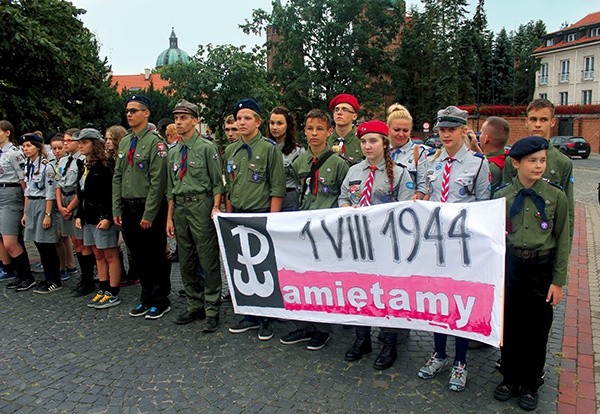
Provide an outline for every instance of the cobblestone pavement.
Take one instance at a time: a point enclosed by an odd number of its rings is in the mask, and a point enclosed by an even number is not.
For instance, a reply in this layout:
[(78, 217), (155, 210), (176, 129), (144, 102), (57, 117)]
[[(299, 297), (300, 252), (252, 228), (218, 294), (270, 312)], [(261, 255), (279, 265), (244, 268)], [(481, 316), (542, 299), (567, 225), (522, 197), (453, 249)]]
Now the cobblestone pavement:
[[(520, 412), (515, 399), (505, 403), (497, 402), (491, 394), (501, 378), (493, 366), (500, 352), (492, 347), (469, 351), (469, 378), (466, 390), (458, 393), (447, 390), (447, 373), (425, 382), (415, 375), (433, 348), (431, 333), (413, 331), (400, 341), (398, 361), (393, 367), (382, 372), (373, 370), (372, 364), (379, 348), (358, 363), (346, 363), (342, 357), (352, 341), (353, 331), (336, 327), (329, 343), (321, 351), (308, 351), (301, 344), (284, 346), (277, 339), (294, 327), (291, 322), (275, 323), (275, 339), (264, 342), (258, 341), (255, 332), (236, 335), (229, 334), (225, 327), (238, 320), (229, 304), (223, 305), (220, 330), (213, 334), (202, 334), (199, 322), (184, 326), (173, 325), (173, 321), (186, 304), (176, 293), (181, 287), (178, 267), (176, 263), (173, 267), (173, 310), (160, 320), (151, 321), (130, 317), (127, 313), (139, 295), (139, 285), (122, 289), (122, 304), (109, 310), (93, 310), (84, 306), (88, 298), (71, 298), (67, 289), (48, 295), (0, 290), (0, 413), (301, 413), (366, 413), (371, 412), (426, 413), (507, 413)], [(538, 413), (594, 412), (577, 409), (581, 394), (590, 399), (589, 389), (575, 389), (576, 398), (565, 405), (563, 386), (576, 384), (578, 372), (568, 382), (562, 374), (568, 370), (563, 343), (566, 300), (556, 308), (549, 346), (545, 384), (541, 389)], [(590, 200), (589, 205), (579, 205), (587, 214), (578, 214), (578, 223), (582, 236), (588, 240), (587, 251), (574, 259), (580, 262), (595, 251), (593, 265), (597, 265), (600, 243), (599, 210)], [(598, 373), (600, 310), (593, 299), (594, 307), (591, 316), (595, 342), (596, 368)], [(600, 285), (596, 266), (593, 274), (590, 263), (590, 286), (595, 285), (595, 296)], [(578, 191), (582, 181), (576, 181), (576, 198), (580, 200)], [(373, 340), (376, 345), (377, 329), (373, 331)], [(575, 370), (579, 360), (575, 350)], [(593, 180), (598, 181), (597, 169)], [(447, 349), (454, 349), (451, 341)]]

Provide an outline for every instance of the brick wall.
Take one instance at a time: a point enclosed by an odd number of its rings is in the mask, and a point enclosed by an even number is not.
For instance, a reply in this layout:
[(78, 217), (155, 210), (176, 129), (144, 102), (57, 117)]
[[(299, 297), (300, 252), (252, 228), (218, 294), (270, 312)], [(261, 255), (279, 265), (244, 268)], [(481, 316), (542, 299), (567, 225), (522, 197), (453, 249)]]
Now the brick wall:
[[(574, 115), (573, 126), (573, 135), (583, 137), (590, 143), (592, 152), (596, 153), (600, 153), (600, 115)], [(528, 130), (525, 125), (525, 121), (524, 117), (504, 117), (508, 122), (510, 126), (510, 134), (508, 144), (512, 144), (519, 139), (528, 135)], [(481, 117), (480, 119), (470, 118), (468, 124), (471, 128), (477, 131), (481, 128), (487, 117)], [(558, 135), (558, 121), (552, 132), (552, 136)]]

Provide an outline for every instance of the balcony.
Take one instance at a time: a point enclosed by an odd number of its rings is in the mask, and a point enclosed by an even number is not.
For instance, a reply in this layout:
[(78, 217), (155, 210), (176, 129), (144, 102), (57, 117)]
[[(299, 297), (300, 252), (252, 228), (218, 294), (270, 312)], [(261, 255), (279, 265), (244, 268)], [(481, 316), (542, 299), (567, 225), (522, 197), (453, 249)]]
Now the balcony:
[(582, 81), (593, 81), (594, 79), (594, 71), (593, 69), (591, 70), (582, 70)]
[(569, 72), (565, 72), (567, 73), (559, 73), (559, 83), (568, 83), (569, 81)]
[(538, 80), (539, 85), (548, 85), (548, 76), (546, 75), (540, 75), (539, 78), (539, 82)]

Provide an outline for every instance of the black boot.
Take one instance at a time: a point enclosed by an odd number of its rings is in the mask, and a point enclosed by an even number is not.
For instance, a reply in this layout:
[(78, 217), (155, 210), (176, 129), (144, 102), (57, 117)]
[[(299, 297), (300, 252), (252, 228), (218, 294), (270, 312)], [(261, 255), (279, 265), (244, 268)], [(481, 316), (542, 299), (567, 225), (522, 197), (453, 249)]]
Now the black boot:
[(77, 253), (77, 258), (79, 262), (81, 279), (72, 291), (72, 297), (78, 297), (85, 296), (94, 292), (95, 290), (95, 284), (93, 276), (93, 271), (95, 263), (95, 258), (94, 254), (84, 255), (80, 253)]
[(345, 356), (345, 360), (350, 362), (359, 360), (362, 356), (371, 352), (372, 348), (370, 333), (371, 327), (358, 326), (356, 329), (356, 336), (355, 341), (351, 348), (346, 352)]
[(393, 332), (383, 331), (383, 345), (378, 356), (374, 362), (373, 368), (377, 370), (383, 370), (389, 368), (393, 365), (397, 358), (397, 333)]

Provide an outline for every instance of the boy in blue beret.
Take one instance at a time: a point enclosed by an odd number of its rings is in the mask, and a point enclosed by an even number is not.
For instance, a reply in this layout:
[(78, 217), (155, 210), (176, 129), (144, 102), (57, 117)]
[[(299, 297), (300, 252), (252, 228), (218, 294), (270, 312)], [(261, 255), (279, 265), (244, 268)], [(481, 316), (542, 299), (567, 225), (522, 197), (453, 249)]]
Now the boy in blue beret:
[(513, 145), (509, 154), (512, 166), (517, 172), (517, 176), (509, 183), (499, 188), (493, 198), (506, 198), (507, 206), (506, 274), (505, 280), (504, 328), (501, 372), (504, 380), (494, 390), (494, 397), (503, 402), (514, 396), (519, 398), (519, 406), (526, 410), (535, 410), (538, 402), (538, 388), (544, 383), (540, 375), (544, 368), (549, 333), (553, 317), (553, 309), (562, 299), (562, 287), (566, 282), (570, 248), (569, 209), (566, 195), (561, 187), (543, 178), (546, 167), (548, 148), (547, 140), (537, 135), (521, 139)]

